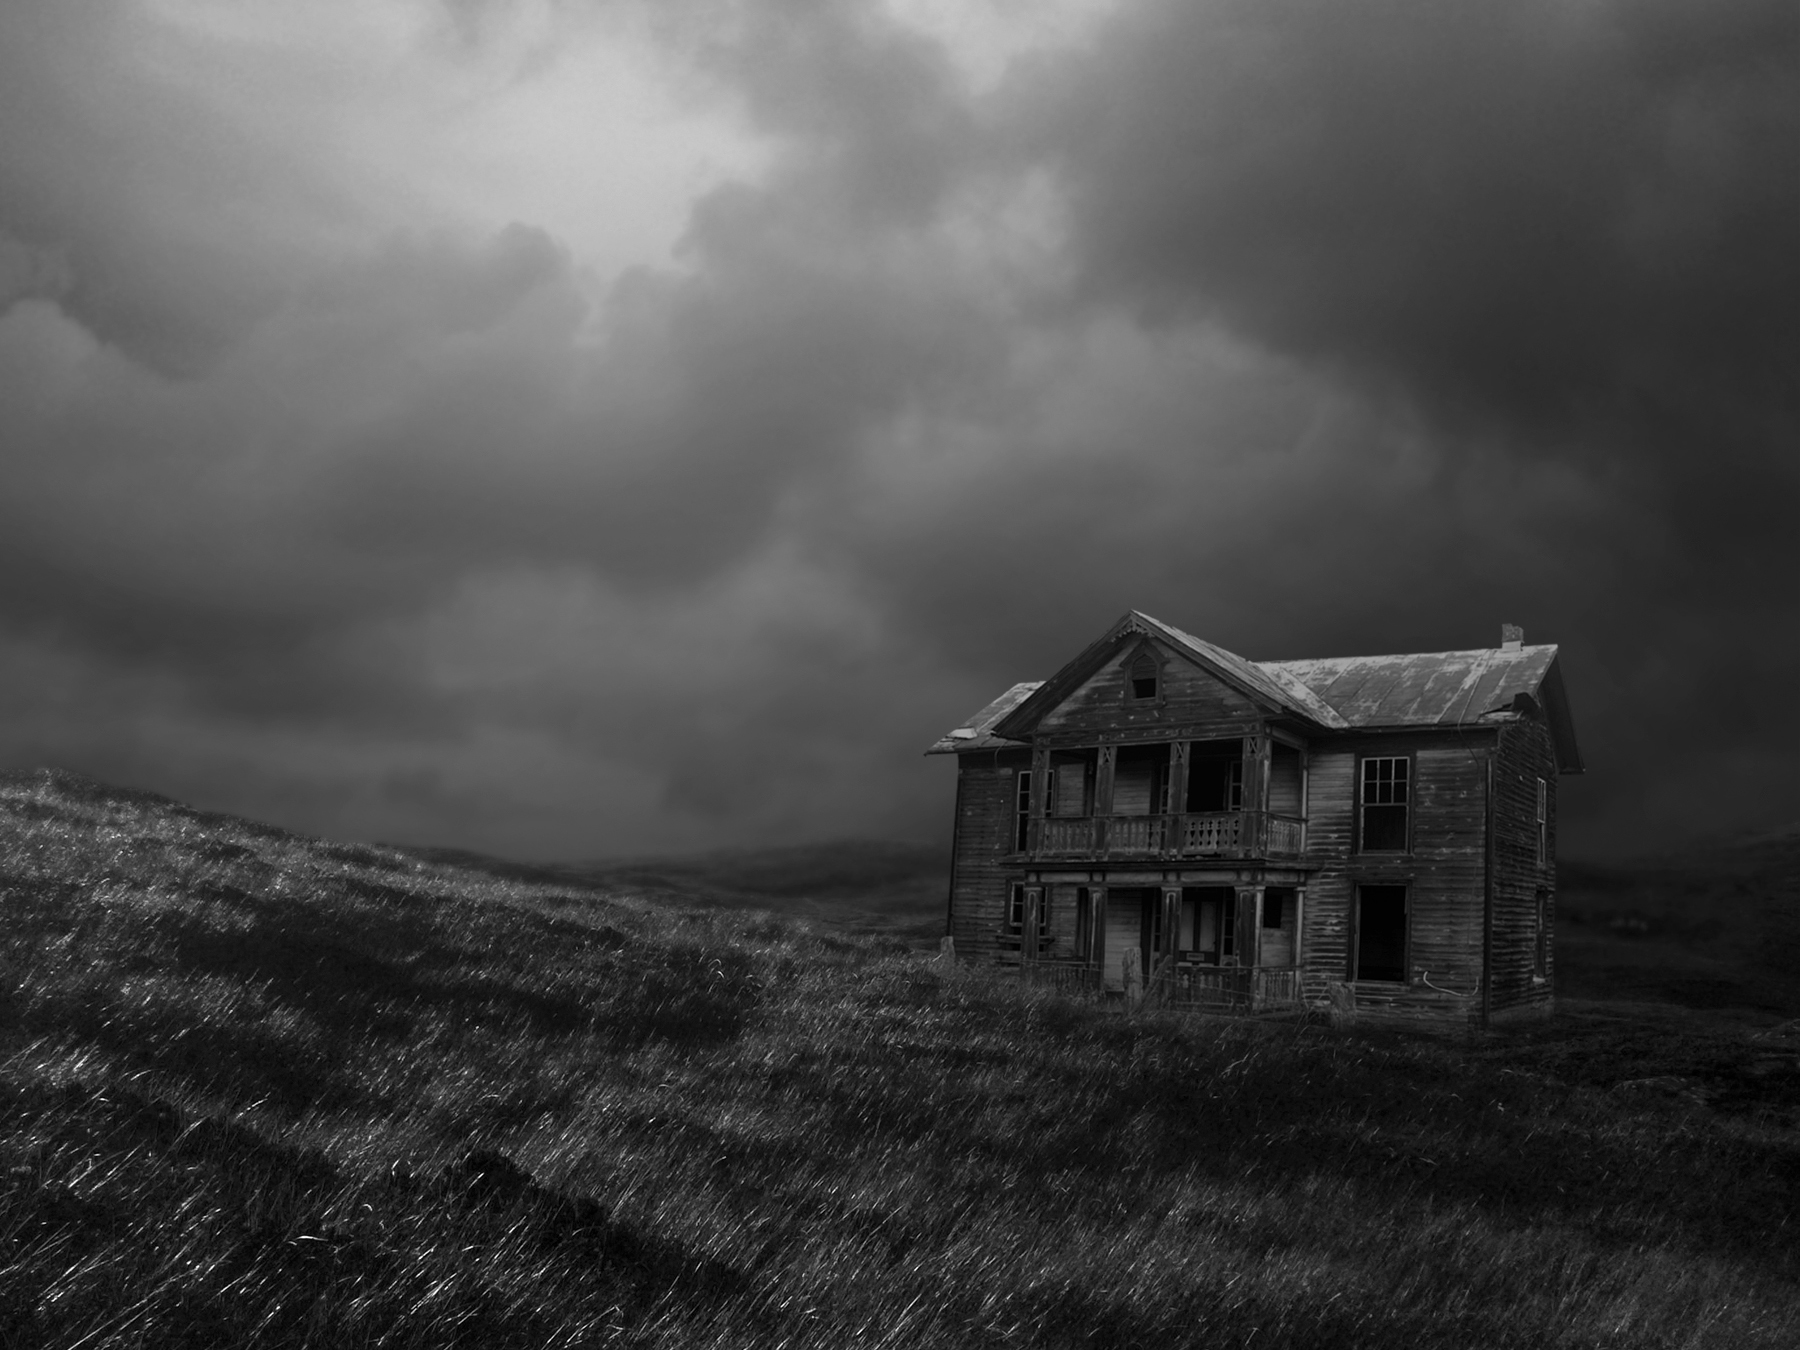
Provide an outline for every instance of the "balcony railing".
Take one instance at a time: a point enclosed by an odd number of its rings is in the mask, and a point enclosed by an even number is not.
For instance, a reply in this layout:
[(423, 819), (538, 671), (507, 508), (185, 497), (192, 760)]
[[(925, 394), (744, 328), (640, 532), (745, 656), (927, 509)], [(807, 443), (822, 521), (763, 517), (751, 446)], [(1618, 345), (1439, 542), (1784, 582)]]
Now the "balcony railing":
[(1124, 858), (1169, 857), (1298, 857), (1304, 850), (1304, 820), (1265, 812), (1219, 812), (1175, 815), (1049, 818), (1036, 822), (1034, 856)]

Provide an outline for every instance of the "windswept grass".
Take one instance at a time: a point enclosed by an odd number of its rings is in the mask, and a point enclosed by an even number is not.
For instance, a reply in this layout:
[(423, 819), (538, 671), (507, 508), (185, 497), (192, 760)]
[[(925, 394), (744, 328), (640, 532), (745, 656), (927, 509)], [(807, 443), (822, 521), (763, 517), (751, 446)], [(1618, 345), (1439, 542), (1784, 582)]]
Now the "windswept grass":
[(1468, 1047), (1413, 1036), (1116, 1013), (941, 973), (896, 941), (830, 936), (754, 913), (655, 905), (625, 890), (584, 888), (379, 849), (330, 845), (55, 775), (0, 781), (0, 1346), (252, 1346), (1782, 1346), (1800, 1343), (1800, 1077), (1795, 1029), (1655, 1010), (1595, 1009)]

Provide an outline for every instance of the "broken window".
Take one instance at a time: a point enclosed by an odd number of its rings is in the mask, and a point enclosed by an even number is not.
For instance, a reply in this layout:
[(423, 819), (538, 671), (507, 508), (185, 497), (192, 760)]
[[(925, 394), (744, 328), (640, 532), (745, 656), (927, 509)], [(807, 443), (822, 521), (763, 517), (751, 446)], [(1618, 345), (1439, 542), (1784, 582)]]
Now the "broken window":
[(1009, 890), (1006, 926), (1007, 933), (1022, 933), (1026, 925), (1028, 912), (1035, 892), (1037, 918), (1037, 930), (1040, 938), (1046, 935), (1049, 929), (1049, 910), (1047, 889), (1014, 882)]
[(1361, 789), (1361, 850), (1368, 852), (1406, 852), (1408, 847), (1408, 813), (1410, 778), (1410, 760), (1406, 757), (1365, 758), (1362, 762)]
[(1158, 693), (1158, 665), (1156, 659), (1148, 650), (1140, 652), (1130, 666), (1130, 684), (1132, 699), (1137, 700), (1154, 700)]
[(1197, 814), (1238, 811), (1242, 809), (1243, 780), (1242, 740), (1197, 742), (1190, 748), (1186, 812)]
[(1262, 917), (1262, 927), (1266, 929), (1279, 929), (1283, 927), (1283, 920), (1285, 892), (1271, 887), (1264, 894)]

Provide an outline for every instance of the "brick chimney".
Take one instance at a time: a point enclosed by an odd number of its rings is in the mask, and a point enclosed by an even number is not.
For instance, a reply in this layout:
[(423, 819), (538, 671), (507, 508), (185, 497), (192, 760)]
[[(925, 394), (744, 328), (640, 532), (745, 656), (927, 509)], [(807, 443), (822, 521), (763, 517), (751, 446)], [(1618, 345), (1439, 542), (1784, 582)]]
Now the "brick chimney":
[(1508, 623), (1502, 623), (1500, 650), (1519, 650), (1523, 643), (1523, 629), (1519, 626)]

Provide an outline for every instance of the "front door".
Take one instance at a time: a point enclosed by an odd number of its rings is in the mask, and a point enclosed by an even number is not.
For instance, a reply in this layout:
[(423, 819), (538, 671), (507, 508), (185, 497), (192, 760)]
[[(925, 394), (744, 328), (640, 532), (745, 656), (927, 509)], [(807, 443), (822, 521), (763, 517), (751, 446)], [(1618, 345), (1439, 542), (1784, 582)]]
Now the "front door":
[(1124, 986), (1124, 967), (1127, 957), (1136, 961), (1140, 971), (1147, 970), (1146, 934), (1157, 893), (1153, 888), (1109, 887), (1106, 893), (1103, 986), (1108, 991), (1121, 991)]

